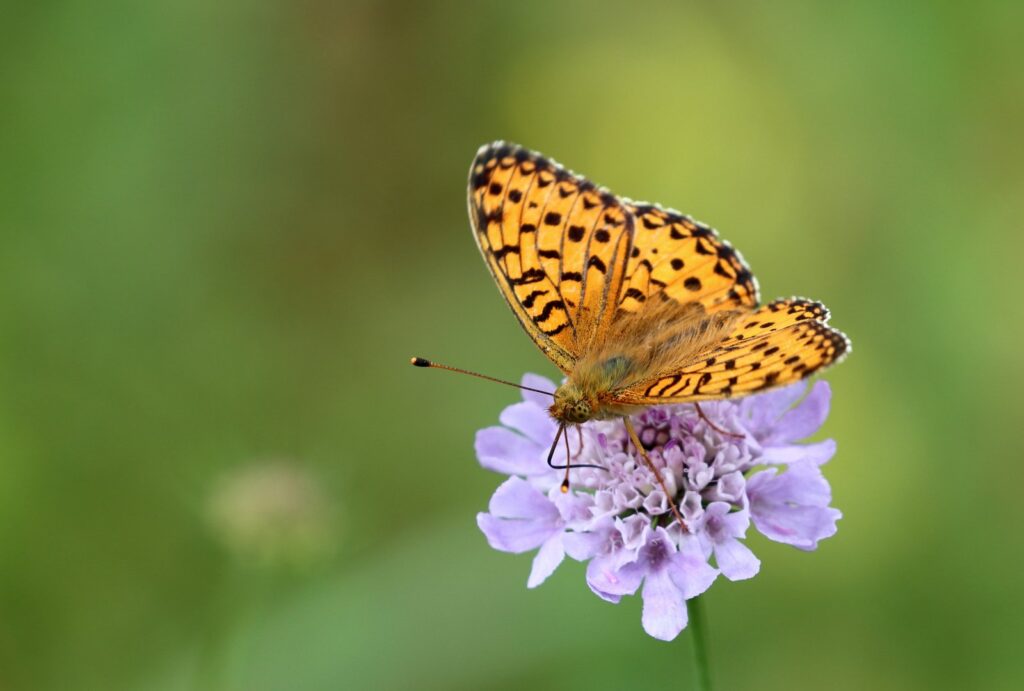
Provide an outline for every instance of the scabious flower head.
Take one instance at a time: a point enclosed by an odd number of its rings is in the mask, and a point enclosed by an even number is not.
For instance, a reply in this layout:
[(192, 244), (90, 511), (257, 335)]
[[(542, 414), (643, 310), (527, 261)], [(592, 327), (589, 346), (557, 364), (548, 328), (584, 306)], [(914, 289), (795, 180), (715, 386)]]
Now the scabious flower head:
[[(751, 525), (769, 539), (809, 551), (835, 532), (840, 512), (830, 506), (831, 490), (819, 468), (836, 452), (832, 439), (807, 445), (798, 442), (817, 431), (827, 416), (831, 392), (826, 382), (820, 381), (809, 388), (803, 383), (738, 400), (701, 404), (709, 423), (689, 404), (652, 407), (632, 418), (638, 435), (684, 519), (685, 529), (672, 515), (670, 501), (630, 444), (623, 420), (593, 421), (568, 434), (572, 463), (598, 466), (571, 470), (571, 491), (561, 493), (562, 471), (552, 470), (545, 461), (558, 427), (546, 411), (551, 398), (529, 391), (500, 414), (501, 425), (478, 431), (476, 453), (483, 467), (509, 476), (492, 495), (488, 511), (478, 514), (478, 525), (494, 549), (516, 553), (537, 550), (527, 584), (531, 588), (541, 584), (567, 556), (587, 563), (586, 584), (601, 598), (614, 603), (640, 590), (643, 601), (642, 626), (652, 637), (673, 640), (687, 624), (685, 601), (706, 591), (719, 574), (732, 581), (756, 576), (761, 562), (743, 542)], [(522, 385), (552, 392), (556, 385), (541, 376), (526, 374)]]

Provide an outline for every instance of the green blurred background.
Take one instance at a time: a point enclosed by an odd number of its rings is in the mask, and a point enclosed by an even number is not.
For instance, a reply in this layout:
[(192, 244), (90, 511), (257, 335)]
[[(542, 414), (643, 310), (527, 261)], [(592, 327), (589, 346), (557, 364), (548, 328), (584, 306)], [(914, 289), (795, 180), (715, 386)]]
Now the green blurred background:
[(501, 479), (475, 464), (472, 436), (518, 396), (509, 389), (407, 367), (414, 353), (509, 378), (554, 370), (521, 332), (491, 282), (467, 228), (464, 183), (478, 145), (504, 137), (542, 151), (627, 196), (661, 201), (711, 223), (744, 252), (767, 298), (800, 294), (824, 300), (856, 346), (852, 358), (832, 372), (833, 413), (823, 432), (839, 441), (839, 454), (826, 470), (843, 516), (838, 534), (812, 555), (754, 538), (764, 569), (752, 582), (718, 582), (707, 595), (713, 673), (720, 689), (1024, 689), (1021, 390), (1024, 182), (1024, 13), (1020, 2), (700, 3), (561, 3), (95, 2), (75, 1), (6, 4), (0, 30), (0, 689), (557, 689), (690, 688), (689, 638), (661, 644), (641, 632), (638, 599), (613, 607), (588, 593), (580, 564), (568, 563), (536, 592), (524, 588), (531, 559), (491, 551), (473, 519)]

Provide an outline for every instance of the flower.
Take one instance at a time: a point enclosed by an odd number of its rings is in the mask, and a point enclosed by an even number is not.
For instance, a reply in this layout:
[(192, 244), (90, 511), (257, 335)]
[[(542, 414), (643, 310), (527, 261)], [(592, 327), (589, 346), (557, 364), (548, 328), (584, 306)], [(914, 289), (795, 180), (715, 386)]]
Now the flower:
[(210, 528), (228, 550), (247, 563), (278, 567), (305, 567), (329, 554), (333, 542), (332, 507), (323, 488), (312, 475), (297, 463), (287, 460), (253, 462), (235, 469), (222, 478), (207, 498), (206, 515)]
[[(702, 404), (703, 417), (692, 404), (657, 406), (632, 417), (637, 434), (683, 518), (683, 526), (673, 516), (670, 502), (655, 477), (631, 448), (623, 420), (592, 421), (568, 433), (572, 464), (570, 492), (559, 491), (564, 472), (551, 469), (545, 462), (558, 428), (546, 410), (551, 397), (530, 391), (500, 414), (501, 425), (478, 431), (476, 453), (482, 467), (510, 476), (495, 491), (487, 511), (477, 515), (478, 525), (494, 549), (516, 553), (537, 550), (526, 586), (538, 587), (568, 557), (587, 563), (586, 582), (596, 596), (613, 603), (640, 590), (643, 601), (642, 624), (648, 635), (672, 641), (687, 624), (686, 601), (706, 591), (720, 573), (728, 580), (746, 580), (757, 574), (762, 564), (744, 542), (750, 526), (770, 539), (805, 550), (815, 550), (819, 541), (834, 534), (841, 513), (830, 505), (832, 492), (820, 469), (835, 454), (835, 442), (799, 443), (819, 429), (829, 411), (830, 389), (825, 381), (810, 386), (800, 383), (743, 399)], [(533, 389), (555, 391), (554, 382), (528, 373), (521, 383)]]

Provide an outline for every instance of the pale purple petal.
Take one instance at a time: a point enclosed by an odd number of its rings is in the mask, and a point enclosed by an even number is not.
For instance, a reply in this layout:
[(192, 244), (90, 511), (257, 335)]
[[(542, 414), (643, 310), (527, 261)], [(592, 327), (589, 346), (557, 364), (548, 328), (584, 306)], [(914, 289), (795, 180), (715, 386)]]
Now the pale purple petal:
[(748, 494), (752, 519), (758, 530), (768, 538), (806, 550), (816, 549), (818, 541), (836, 533), (836, 522), (841, 516), (839, 510), (827, 506), (831, 500), (831, 491), (818, 466), (810, 463), (793, 464), (785, 473), (777, 474), (775, 467), (756, 474), (748, 480)]
[(805, 461), (818, 465), (822, 465), (831, 459), (836, 450), (836, 444), (834, 440), (828, 439), (821, 442), (810, 444), (801, 444), (774, 446), (765, 446), (762, 455), (757, 459), (759, 463), (774, 464), (790, 464)]
[(728, 579), (733, 581), (751, 578), (758, 573), (760, 566), (760, 560), (754, 555), (752, 551), (737, 539), (729, 539), (715, 544), (714, 551), (716, 562), (722, 574)]
[(574, 530), (582, 530), (590, 528), (593, 521), (592, 508), (594, 504), (593, 495), (574, 492), (562, 493), (559, 487), (553, 487), (548, 495), (549, 500), (555, 505), (565, 525)]
[(591, 558), (603, 552), (607, 545), (611, 531), (616, 529), (613, 519), (606, 517), (594, 523), (587, 532), (574, 532), (566, 533), (563, 537), (563, 546), (569, 556), (576, 560), (583, 561)]
[(476, 435), (475, 448), (479, 463), (486, 469), (509, 475), (536, 475), (550, 472), (544, 457), (544, 450), (529, 439), (504, 427), (490, 427), (478, 431)]
[(672, 563), (668, 571), (673, 583), (678, 587), (685, 599), (690, 599), (699, 595), (706, 591), (716, 579), (719, 572), (709, 564), (697, 540), (692, 538), (688, 538), (683, 540), (679, 550), (672, 558)]
[(513, 404), (505, 408), (498, 417), (501, 424), (519, 431), (536, 444), (543, 447), (549, 448), (555, 437), (557, 425), (548, 412), (532, 403), (523, 402)]
[(644, 630), (653, 637), (665, 641), (673, 640), (687, 624), (687, 611), (683, 593), (678, 589), (666, 570), (647, 575), (642, 592), (643, 603), (642, 622)]
[(768, 433), (770, 429), (787, 410), (802, 396), (806, 389), (806, 384), (801, 381), (792, 385), (771, 390), (753, 397), (747, 398), (740, 402), (740, 408), (747, 420), (746, 425), (748, 430), (760, 438), (762, 434)]
[(718, 501), (711, 503), (706, 507), (702, 534), (714, 543), (722, 542), (730, 539), (743, 538), (749, 525), (749, 513), (746, 509), (734, 511), (729, 503)]
[(621, 543), (624, 549), (634, 553), (645, 545), (648, 540), (648, 535), (650, 530), (649, 519), (639, 514), (635, 514), (622, 519), (615, 519), (616, 528), (621, 536)]
[(704, 498), (709, 500), (729, 502), (738, 505), (742, 505), (745, 501), (746, 494), (745, 489), (746, 481), (741, 471), (734, 471), (719, 478), (718, 482), (715, 487), (710, 490), (706, 493)]
[(679, 507), (685, 521), (690, 525), (696, 525), (702, 519), (704, 511), (701, 494), (694, 491), (687, 491)]
[(803, 439), (817, 432), (824, 422), (828, 415), (831, 395), (830, 387), (826, 381), (818, 381), (812, 388), (809, 394), (795, 407), (785, 413), (775, 426), (773, 436), (776, 440), (790, 442)]
[(644, 500), (642, 506), (649, 515), (656, 516), (668, 512), (669, 508), (667, 497), (660, 489), (654, 489)]
[(538, 586), (551, 575), (564, 558), (565, 552), (563, 548), (561, 534), (555, 534), (542, 544), (532, 563), (532, 567), (527, 584), (527, 588), (534, 588)]
[[(587, 581), (592, 590), (604, 599), (615, 602), (623, 595), (635, 593), (645, 575), (643, 569), (632, 568), (637, 559), (640, 547), (644, 543), (649, 528), (643, 526), (647, 523), (641, 517), (633, 515), (624, 519), (603, 519), (602, 525), (607, 526), (610, 522), (611, 528), (603, 532), (606, 538), (599, 551), (592, 559), (587, 570)], [(629, 540), (629, 545), (625, 544), (624, 540)], [(578, 545), (573, 545), (574, 552)], [(638, 525), (640, 533), (637, 537)]]
[(518, 477), (511, 477), (496, 489), (489, 503), (489, 511), (499, 517), (507, 518), (541, 520), (552, 524), (559, 520), (560, 516), (556, 507), (547, 497), (528, 482)]
[(562, 525), (557, 508), (539, 491), (524, 480), (512, 476), (496, 490), (489, 504), (490, 513), (479, 513), (477, 517), (478, 525), (492, 547), (504, 551), (518, 553), (536, 548), (554, 534), (561, 532)]
[(632, 595), (639, 587), (645, 575), (644, 569), (637, 566), (635, 562), (621, 564), (621, 554), (609, 554), (595, 557), (587, 567), (587, 583), (594, 592), (604, 599), (615, 602), (623, 595)]
[(759, 531), (770, 539), (808, 551), (816, 549), (819, 541), (834, 535), (837, 529), (836, 522), (843, 515), (836, 508), (795, 506), (774, 511), (754, 514), (754, 522)]
[[(557, 387), (552, 381), (540, 375), (529, 373), (523, 375), (521, 381), (521, 385), (527, 387), (553, 393)], [(545, 409), (551, 405), (553, 401), (552, 396), (524, 390), (522, 392), (524, 400)]]
[(540, 520), (503, 519), (487, 513), (478, 513), (477, 518), (478, 526), (487, 539), (491, 547), (500, 551), (519, 553), (531, 550), (538, 547), (560, 529)]
[(712, 464), (716, 476), (720, 477), (734, 472), (747, 465), (750, 459), (746, 450), (734, 445), (729, 445), (718, 451)]

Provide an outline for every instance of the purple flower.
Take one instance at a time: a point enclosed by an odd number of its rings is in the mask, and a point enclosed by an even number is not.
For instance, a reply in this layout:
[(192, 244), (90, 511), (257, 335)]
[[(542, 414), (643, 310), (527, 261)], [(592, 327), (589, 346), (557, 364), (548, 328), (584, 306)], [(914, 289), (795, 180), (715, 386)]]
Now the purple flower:
[[(574, 430), (569, 435), (573, 463), (598, 466), (571, 470), (571, 492), (559, 492), (562, 473), (547, 467), (546, 458), (557, 429), (547, 412), (550, 397), (525, 391), (523, 402), (508, 406), (499, 417), (502, 425), (479, 431), (475, 447), (482, 466), (510, 476), (494, 493), (487, 512), (478, 514), (478, 525), (494, 549), (516, 553), (537, 550), (527, 585), (532, 588), (543, 582), (567, 556), (587, 563), (586, 584), (600, 598), (615, 603), (639, 590), (644, 602), (642, 621), (645, 631), (657, 639), (672, 640), (687, 624), (685, 601), (705, 591), (720, 573), (732, 581), (756, 576), (762, 563), (743, 542), (750, 525), (770, 539), (810, 551), (835, 532), (840, 512), (829, 506), (832, 492), (819, 467), (835, 454), (835, 442), (798, 443), (818, 430), (828, 414), (830, 390), (824, 381), (809, 388), (802, 383), (743, 399), (701, 405), (713, 425), (700, 418), (692, 404), (654, 407), (632, 417), (639, 438), (663, 476), (667, 488), (684, 519), (685, 529), (673, 518), (668, 497), (632, 449), (622, 420), (593, 421), (581, 426), (582, 444)], [(540, 376), (527, 374), (522, 385), (553, 392), (556, 385)]]

